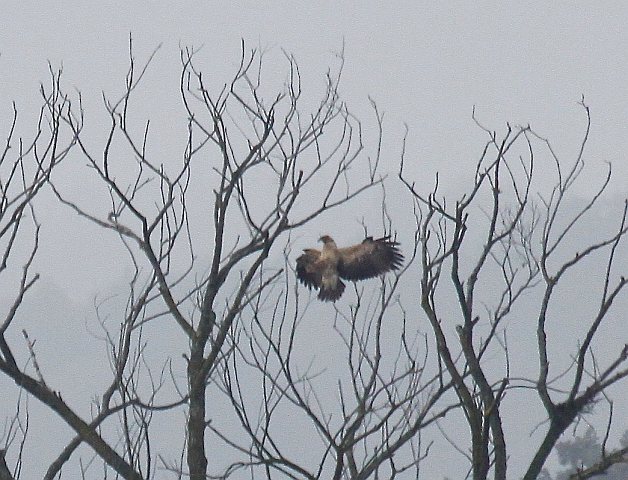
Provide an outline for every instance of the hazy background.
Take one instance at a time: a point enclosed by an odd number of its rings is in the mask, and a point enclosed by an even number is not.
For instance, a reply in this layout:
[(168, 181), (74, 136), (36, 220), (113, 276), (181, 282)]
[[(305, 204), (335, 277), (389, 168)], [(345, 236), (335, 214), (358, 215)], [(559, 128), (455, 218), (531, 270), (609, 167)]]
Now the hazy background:
[[(308, 86), (320, 88), (323, 73), (336, 63), (334, 54), (345, 45), (346, 64), (341, 91), (350, 108), (366, 122), (373, 120), (366, 96), (371, 96), (386, 113), (386, 164), (391, 172), (396, 172), (403, 121), (410, 127), (408, 151), (419, 180), (430, 183), (438, 169), (446, 186), (464, 186), (464, 176), (446, 174), (473, 168), (485, 137), (472, 123), (471, 114), (474, 104), (479, 118), (491, 128), (502, 129), (507, 121), (517, 125), (531, 123), (537, 132), (552, 140), (561, 158), (569, 160), (577, 151), (586, 118), (577, 103), (583, 94), (592, 110), (593, 124), (586, 160), (590, 164), (589, 175), (603, 176), (602, 163), (612, 161), (616, 180), (612, 187), (620, 196), (626, 193), (627, 162), (628, 132), (627, 34), (628, 7), (619, 2), (578, 9), (573, 4), (520, 2), (450, 2), (441, 7), (413, 2), (395, 2), (393, 6), (370, 2), (272, 2), (261, 7), (257, 2), (182, 2), (175, 5), (165, 2), (99, 2), (97, 6), (83, 2), (59, 2), (56, 6), (27, 2), (5, 4), (0, 26), (0, 111), (4, 123), (10, 119), (12, 99), (18, 103), (22, 128), (30, 127), (39, 104), (38, 85), (48, 82), (48, 61), (54, 69), (63, 66), (65, 88), (81, 90), (88, 115), (86, 130), (102, 139), (107, 119), (102, 109), (102, 91), (113, 97), (122, 94), (127, 66), (129, 32), (133, 32), (137, 62), (147, 58), (157, 45), (163, 45), (147, 77), (135, 108), (152, 120), (153, 128), (164, 128), (163, 118), (171, 117), (184, 126), (178, 92), (180, 46), (202, 47), (201, 61), (210, 68), (205, 75), (224, 81), (238, 64), (241, 38), (252, 48), (275, 50), (283, 48), (295, 55)], [(95, 284), (76, 277), (76, 272), (67, 272), (62, 281), (71, 293), (92, 294)], [(170, 132), (172, 140), (158, 143), (164, 154), (180, 156), (183, 139)]]
[[(185, 118), (178, 91), (180, 68), (179, 47), (201, 47), (199, 57), (207, 75), (220, 82), (226, 80), (238, 65), (241, 38), (249, 48), (267, 50), (273, 64), (282, 69), (280, 48), (294, 54), (302, 70), (306, 95), (316, 100), (326, 70), (338, 64), (334, 53), (344, 48), (346, 60), (341, 92), (351, 111), (370, 125), (365, 134), (374, 133), (368, 95), (386, 112), (383, 169), (394, 175), (397, 170), (404, 122), (411, 129), (407, 148), (409, 176), (429, 186), (438, 170), (446, 191), (453, 192), (465, 185), (486, 139), (470, 119), (473, 105), (479, 118), (490, 128), (503, 129), (506, 123), (531, 124), (538, 133), (551, 139), (558, 154), (568, 162), (577, 153), (586, 118), (577, 103), (583, 94), (592, 112), (591, 138), (585, 154), (587, 178), (576, 187), (579, 194), (589, 195), (604, 176), (604, 162), (612, 162), (615, 174), (607, 204), (621, 206), (615, 201), (627, 195), (628, 166), (628, 59), (628, 7), (622, 2), (605, 2), (580, 8), (569, 2), (448, 2), (442, 6), (424, 2), (178, 2), (45, 2), (5, 2), (0, 20), (0, 133), (5, 134), (12, 116), (11, 102), (16, 101), (20, 113), (19, 132), (26, 136), (32, 131), (40, 103), (39, 84), (49, 82), (48, 61), (54, 70), (62, 66), (65, 90), (81, 90), (86, 110), (86, 134), (102, 145), (108, 121), (102, 106), (102, 91), (114, 97), (122, 93), (128, 61), (128, 36), (133, 33), (136, 59), (141, 62), (161, 43), (134, 107), (136, 117), (152, 119), (155, 147), (161, 149), (164, 162), (179, 160), (184, 146)], [(40, 203), (38, 212), (44, 229), (37, 268), (43, 278), (20, 321), (37, 340), (49, 376), (60, 381), (89, 367), (95, 384), (109, 366), (89, 359), (103, 356), (101, 350), (77, 340), (94, 327), (92, 303), (110, 293), (122, 290), (129, 267), (115, 261), (122, 252), (115, 236), (107, 236), (50, 200)], [(74, 193), (104, 219), (110, 208), (103, 195), (85, 196), (96, 183), (78, 169), (79, 182), (72, 183), (72, 169), (62, 172), (66, 192)], [(355, 225), (355, 236), (348, 227), (334, 235), (344, 242), (360, 240), (361, 228), (354, 211), (336, 211), (334, 226)], [(73, 347), (60, 352), (55, 343), (46, 341), (46, 332), (58, 332), (61, 324), (65, 335), (78, 335)], [(625, 318), (615, 318), (614, 328), (605, 333), (621, 343), (626, 340)], [(322, 224), (313, 224), (296, 248), (305, 247), (321, 233)], [(581, 283), (564, 297), (579, 299), (581, 286), (600, 282), (582, 271)], [(93, 390), (89, 380), (68, 394), (88, 400)], [(600, 217), (585, 234), (613, 226), (611, 210), (608, 218)], [(398, 183), (388, 184), (388, 195), (397, 203), (404, 202)], [(46, 437), (47, 425), (32, 420), (33, 438)], [(8, 414), (14, 401), (0, 394), (0, 415)], [(574, 349), (577, 328), (563, 338), (566, 346)], [(1, 378), (0, 393), (15, 389)], [(513, 469), (526, 462), (513, 456)], [(0, 292), (1, 303), (12, 297)], [(572, 310), (558, 313), (568, 319)]]

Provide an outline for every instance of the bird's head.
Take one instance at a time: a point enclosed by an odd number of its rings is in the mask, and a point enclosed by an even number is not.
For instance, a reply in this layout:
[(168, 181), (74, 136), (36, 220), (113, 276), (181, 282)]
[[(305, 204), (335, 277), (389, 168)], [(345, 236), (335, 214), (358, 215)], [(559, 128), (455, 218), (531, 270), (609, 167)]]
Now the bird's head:
[(328, 235), (324, 235), (319, 238), (319, 241), (325, 244), (333, 243), (335, 241)]

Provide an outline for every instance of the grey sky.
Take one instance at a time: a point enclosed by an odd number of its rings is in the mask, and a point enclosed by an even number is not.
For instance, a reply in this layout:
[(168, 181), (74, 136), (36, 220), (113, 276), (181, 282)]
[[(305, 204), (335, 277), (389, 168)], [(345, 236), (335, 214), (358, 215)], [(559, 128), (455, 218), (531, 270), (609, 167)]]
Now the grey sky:
[[(346, 62), (341, 91), (351, 110), (367, 122), (373, 120), (367, 97), (371, 96), (386, 114), (384, 169), (395, 175), (404, 121), (409, 127), (408, 157), (415, 180), (431, 184), (438, 170), (447, 189), (464, 186), (465, 174), (473, 170), (485, 138), (471, 120), (472, 106), (485, 125), (501, 130), (507, 120), (515, 124), (530, 123), (539, 134), (551, 139), (559, 155), (569, 159), (577, 152), (586, 117), (577, 103), (583, 93), (593, 115), (591, 137), (585, 158), (591, 167), (588, 181), (578, 187), (582, 194), (590, 193), (604, 175), (603, 162), (612, 162), (614, 171), (613, 193), (624, 197), (628, 192), (628, 59), (628, 6), (623, 2), (600, 2), (579, 7), (570, 2), (427, 2), (322, 1), (316, 2), (178, 2), (25, 2), (5, 2), (0, 20), (0, 134), (4, 134), (11, 112), (11, 101), (16, 100), (21, 116), (20, 128), (25, 135), (39, 105), (38, 84), (48, 81), (48, 60), (54, 68), (64, 65), (64, 84), (82, 91), (88, 113), (87, 131), (102, 139), (100, 128), (107, 123), (99, 93), (103, 91), (114, 96), (121, 94), (127, 65), (128, 33), (133, 32), (136, 59), (144, 60), (158, 44), (163, 44), (142, 88), (151, 94), (139, 98), (135, 114), (152, 118), (164, 157), (181, 155), (183, 138), (170, 131), (169, 117), (184, 119), (178, 92), (180, 46), (202, 47), (201, 60), (218, 80), (225, 80), (238, 64), (241, 38), (252, 48), (268, 49), (273, 58), (280, 47), (295, 55), (307, 81), (315, 90), (328, 66), (337, 64), (333, 53), (345, 45)], [(95, 255), (92, 251), (93, 239), (100, 236), (99, 230), (52, 203), (49, 211), (45, 204), (40, 211), (45, 216), (41, 271), (49, 275), (44, 287), (51, 297), (64, 295), (75, 304), (77, 325), (84, 321), (94, 294), (117, 287), (128, 272), (112, 271), (110, 260), (122, 251), (114, 238), (103, 241)], [(68, 249), (77, 258), (85, 259), (83, 269), (68, 260)], [(358, 230), (358, 218), (337, 217), (338, 226), (352, 221)], [(75, 190), (81, 196), (92, 186), (87, 181)], [(107, 204), (98, 211), (105, 217)], [(64, 229), (49, 228), (51, 223)]]
[[(431, 183), (435, 171), (454, 168), (470, 172), (484, 139), (470, 119), (474, 104), (479, 118), (491, 128), (502, 129), (506, 121), (523, 124), (530, 122), (539, 133), (551, 139), (562, 157), (574, 156), (584, 125), (584, 114), (576, 103), (583, 93), (592, 110), (593, 126), (586, 158), (593, 166), (591, 187), (604, 174), (599, 165), (609, 160), (614, 165), (616, 180), (628, 176), (628, 127), (624, 117), (628, 108), (627, 66), (623, 60), (628, 41), (624, 26), (628, 10), (622, 3), (575, 8), (570, 4), (449, 2), (440, 6), (398, 1), (392, 6), (377, 2), (273, 2), (261, 8), (257, 2), (182, 2), (175, 7), (166, 2), (99, 2), (96, 6), (82, 2), (65, 2), (58, 4), (12, 3), (5, 6), (0, 35), (0, 110), (10, 114), (10, 100), (17, 100), (25, 127), (38, 103), (38, 83), (47, 81), (47, 60), (55, 67), (64, 66), (64, 85), (82, 90), (90, 116), (88, 128), (98, 132), (98, 121), (105, 122), (100, 97), (101, 90), (114, 97), (120, 93), (127, 65), (128, 33), (133, 32), (137, 61), (145, 58), (158, 44), (164, 43), (144, 85), (152, 96), (145, 98), (146, 116), (152, 118), (155, 130), (168, 124), (157, 119), (182, 115), (177, 95), (179, 45), (203, 46), (203, 58), (220, 80), (236, 67), (241, 37), (249, 47), (282, 48), (295, 54), (306, 77), (320, 86), (320, 76), (334, 60), (332, 53), (346, 44), (346, 64), (342, 92), (351, 109), (366, 120), (370, 120), (367, 96), (372, 96), (387, 115), (385, 128), (388, 147), (385, 160), (395, 172), (403, 121), (410, 126), (409, 156), (421, 180)], [(180, 154), (180, 139), (160, 145), (169, 156)], [(453, 187), (461, 187), (463, 176), (443, 175), (441, 181)], [(613, 189), (621, 195), (627, 192), (624, 182), (614, 182)]]
[(468, 156), (469, 138), (476, 134), (470, 123), (471, 106), (476, 104), (479, 116), (496, 127), (504, 122), (533, 123), (537, 130), (569, 149), (572, 131), (582, 128), (582, 119), (575, 104), (583, 93), (592, 108), (594, 124), (590, 154), (596, 159), (614, 161), (620, 169), (624, 163), (619, 153), (626, 150), (626, 125), (623, 118), (628, 102), (624, 56), (628, 42), (625, 26), (628, 10), (622, 2), (606, 2), (581, 8), (562, 2), (448, 2), (439, 6), (410, 2), (395, 2), (393, 6), (378, 2), (271, 2), (261, 8), (258, 2), (180, 2), (176, 7), (166, 2), (99, 2), (97, 6), (83, 2), (64, 2), (54, 6), (28, 3), (6, 5), (2, 21), (2, 99), (28, 100), (39, 81), (46, 78), (46, 59), (56, 66), (63, 61), (67, 81), (87, 93), (118, 88), (126, 66), (127, 32), (132, 31), (135, 37), (138, 59), (160, 43), (165, 43), (157, 64), (163, 73), (162, 86), (176, 74), (178, 44), (200, 46), (218, 73), (235, 63), (241, 37), (251, 46), (282, 47), (295, 54), (305, 72), (320, 72), (330, 61), (329, 51), (338, 50), (345, 38), (347, 63), (343, 93), (354, 109), (364, 109), (366, 95), (372, 95), (391, 118), (390, 128), (398, 128), (394, 121), (406, 121), (412, 128), (413, 150), (430, 171), (449, 161), (462, 161)]

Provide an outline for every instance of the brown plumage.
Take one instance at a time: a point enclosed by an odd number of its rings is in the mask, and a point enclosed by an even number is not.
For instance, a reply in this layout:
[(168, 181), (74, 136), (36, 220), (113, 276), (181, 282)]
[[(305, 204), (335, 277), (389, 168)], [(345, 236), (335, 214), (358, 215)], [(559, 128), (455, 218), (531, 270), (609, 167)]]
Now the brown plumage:
[(338, 248), (331, 236), (325, 235), (318, 240), (324, 243), (322, 251), (310, 248), (304, 249), (304, 253), (298, 257), (296, 270), (298, 279), (310, 289), (314, 288), (319, 290), (318, 299), (325, 301), (335, 301), (344, 293), (345, 285), (341, 279), (355, 281), (375, 277), (392, 270), (397, 270), (403, 262), (403, 256), (398, 248), (399, 244), (388, 237), (376, 239), (369, 237), (359, 244), (344, 248)]

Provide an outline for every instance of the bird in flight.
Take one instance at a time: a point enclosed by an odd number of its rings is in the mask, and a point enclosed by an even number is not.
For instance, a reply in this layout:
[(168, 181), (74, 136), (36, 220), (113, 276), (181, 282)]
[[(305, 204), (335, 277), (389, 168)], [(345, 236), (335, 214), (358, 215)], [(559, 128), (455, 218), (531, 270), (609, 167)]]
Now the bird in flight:
[(340, 298), (345, 289), (345, 284), (341, 279), (353, 281), (362, 280), (378, 276), (392, 270), (399, 269), (404, 259), (399, 249), (399, 243), (393, 240), (388, 236), (377, 239), (368, 236), (359, 244), (343, 248), (338, 248), (334, 240), (327, 234), (318, 239), (323, 243), (322, 251), (311, 248), (304, 249), (304, 253), (297, 258), (296, 270), (298, 279), (310, 289), (319, 289), (318, 298), (323, 301), (330, 301), (334, 302)]

